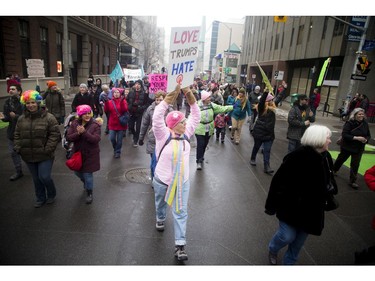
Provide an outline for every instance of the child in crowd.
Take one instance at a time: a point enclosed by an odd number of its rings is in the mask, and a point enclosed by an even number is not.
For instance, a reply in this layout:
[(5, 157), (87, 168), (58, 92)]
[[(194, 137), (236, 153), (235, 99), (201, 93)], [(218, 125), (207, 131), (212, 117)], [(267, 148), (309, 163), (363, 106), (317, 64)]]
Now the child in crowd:
[(216, 141), (219, 141), (220, 135), (221, 137), (221, 143), (224, 143), (225, 134), (226, 130), (226, 123), (228, 122), (229, 118), (227, 114), (223, 113), (218, 113), (220, 114), (216, 115), (215, 119), (216, 137)]

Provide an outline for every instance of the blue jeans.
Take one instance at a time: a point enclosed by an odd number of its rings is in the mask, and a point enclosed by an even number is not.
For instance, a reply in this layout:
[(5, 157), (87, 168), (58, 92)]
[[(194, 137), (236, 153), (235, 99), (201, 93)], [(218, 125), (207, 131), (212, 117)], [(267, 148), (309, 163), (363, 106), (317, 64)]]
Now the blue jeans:
[(79, 177), (80, 179), (84, 184), (84, 188), (87, 190), (93, 190), (93, 173), (91, 172), (83, 172), (85, 173), (74, 171), (75, 175)]
[(292, 152), (293, 151), (301, 146), (301, 142), (300, 140), (296, 140), (288, 139), (289, 140), (288, 145), (288, 153)]
[(251, 160), (255, 160), (258, 152), (262, 145), (263, 145), (263, 155), (264, 165), (269, 165), (270, 161), (270, 152), (272, 147), (273, 141), (273, 140), (268, 141), (264, 141), (254, 138), (254, 144), (251, 156)]
[[(174, 199), (172, 203), (172, 211), (174, 219), (174, 227), (175, 241), (175, 245), (186, 245), (186, 227), (188, 215), (187, 208), (188, 197), (189, 197), (190, 184), (189, 180), (183, 183), (182, 196), (182, 208), (178, 214), (176, 211), (176, 200)], [(162, 182), (155, 176), (153, 179), (153, 184), (155, 195), (156, 221), (165, 221), (168, 204), (164, 201), (167, 190), (167, 186)]]
[(109, 130), (109, 138), (112, 144), (114, 150), (114, 154), (121, 154), (122, 143), (123, 139), (123, 135), (124, 131), (123, 130), (117, 131), (119, 130)]
[(54, 159), (50, 159), (40, 162), (26, 162), (29, 170), (32, 176), (35, 189), (35, 194), (38, 202), (45, 202), (47, 198), (55, 198), (56, 194), (56, 190), (54, 182), (51, 177), (51, 173)]
[(279, 253), (279, 250), (288, 245), (288, 249), (284, 256), (283, 261), (283, 265), (292, 265), (296, 263), (299, 253), (305, 242), (309, 234), (300, 229), (293, 227), (282, 221), (279, 221), (279, 228), (273, 237), (269, 244), (269, 251), (275, 254)]
[(21, 157), (18, 153), (14, 151), (14, 141), (9, 139), (8, 140), (8, 145), (9, 151), (11, 155), (12, 160), (17, 173), (22, 173), (22, 164)]
[(154, 153), (150, 154), (151, 158), (150, 164), (151, 176), (151, 180), (153, 180), (156, 166), (157, 162), (155, 152), (154, 150)]

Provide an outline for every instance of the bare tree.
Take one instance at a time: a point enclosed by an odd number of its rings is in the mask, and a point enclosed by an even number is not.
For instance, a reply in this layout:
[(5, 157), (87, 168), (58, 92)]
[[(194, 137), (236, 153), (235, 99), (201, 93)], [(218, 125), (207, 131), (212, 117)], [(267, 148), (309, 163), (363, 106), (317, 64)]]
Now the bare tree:
[(160, 54), (160, 37), (159, 30), (156, 25), (156, 22), (153, 22), (154, 17), (134, 17), (133, 30), (133, 37), (134, 41), (138, 44), (139, 48), (139, 52), (140, 62), (143, 61), (143, 65), (145, 72), (150, 72), (154, 64), (158, 63)]

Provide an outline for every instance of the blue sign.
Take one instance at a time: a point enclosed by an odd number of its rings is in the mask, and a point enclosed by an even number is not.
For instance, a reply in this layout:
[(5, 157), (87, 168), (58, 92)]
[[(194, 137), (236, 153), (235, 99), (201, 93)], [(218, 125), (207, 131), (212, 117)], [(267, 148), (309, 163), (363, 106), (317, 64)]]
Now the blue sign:
[(362, 50), (369, 51), (373, 50), (374, 48), (375, 50), (375, 40), (365, 40), (365, 42), (362, 48)]
[[(362, 33), (363, 32), (353, 27), (349, 26), (347, 40), (353, 42), (360, 42)], [(353, 16), (351, 22), (354, 25), (363, 28), (365, 25), (365, 21), (366, 23), (367, 16)]]

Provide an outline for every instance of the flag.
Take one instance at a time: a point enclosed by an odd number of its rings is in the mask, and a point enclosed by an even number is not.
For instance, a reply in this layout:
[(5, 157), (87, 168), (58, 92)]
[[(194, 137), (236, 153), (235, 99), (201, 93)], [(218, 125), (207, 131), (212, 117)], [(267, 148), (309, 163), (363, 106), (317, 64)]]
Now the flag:
[(322, 67), (321, 72), (320, 72), (317, 84), (317, 87), (320, 87), (322, 84), (325, 78), (327, 70), (329, 66), (331, 60), (330, 56), (324, 63)]
[(256, 62), (256, 63), (258, 66), (260, 70), (263, 80), (263, 81), (266, 85), (266, 86), (271, 94), (274, 95), (273, 92), (273, 87), (272, 87), (270, 82), (269, 82), (268, 78), (263, 70), (257, 61)]
[(122, 71), (121, 67), (118, 61), (117, 62), (117, 63), (115, 67), (109, 76), (110, 76), (111, 79), (115, 84), (116, 80), (120, 80), (124, 75)]

